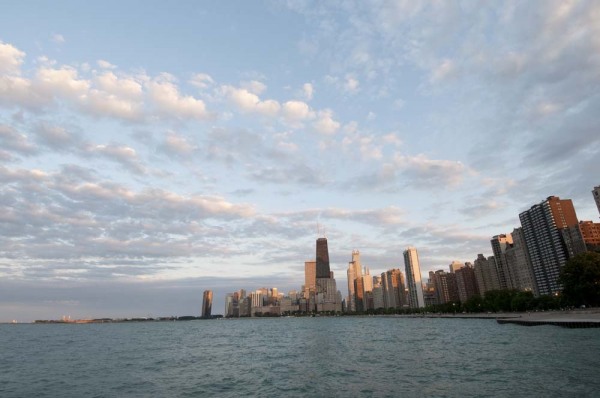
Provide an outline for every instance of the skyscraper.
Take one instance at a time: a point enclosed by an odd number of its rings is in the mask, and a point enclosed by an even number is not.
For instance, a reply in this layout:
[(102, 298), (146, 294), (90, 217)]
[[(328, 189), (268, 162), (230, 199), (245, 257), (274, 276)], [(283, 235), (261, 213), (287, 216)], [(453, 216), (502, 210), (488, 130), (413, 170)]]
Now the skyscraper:
[(541, 295), (545, 295), (557, 293), (561, 290), (558, 280), (560, 270), (565, 264), (568, 259), (586, 250), (584, 244), (575, 210), (570, 199), (562, 200), (558, 197), (550, 196), (544, 201), (533, 206), (519, 215), (527, 248), (530, 258), (534, 277), (537, 288), (536, 292)]
[(315, 292), (316, 288), (316, 263), (314, 260), (305, 261), (305, 277), (304, 294), (304, 298), (308, 300), (310, 296), (310, 292)]
[(501, 289), (513, 289), (515, 284), (506, 260), (505, 254), (507, 249), (510, 248), (513, 242), (511, 234), (501, 234), (493, 237), (490, 242), (493, 250), (496, 268)]
[(316, 278), (330, 278), (330, 267), (328, 250), (327, 239), (325, 238), (318, 238), (316, 242)]
[(408, 296), (409, 306), (412, 308), (420, 308), (424, 307), (424, 298), (421, 277), (421, 273), (417, 250), (415, 247), (408, 247), (404, 252), (403, 251), (406, 275), (406, 281), (408, 289)]
[(356, 310), (355, 299), (356, 301), (355, 285), (354, 281), (362, 276), (362, 273), (360, 261), (360, 252), (357, 250), (352, 250), (352, 261), (349, 262), (348, 267), (347, 273), (348, 291), (348, 310), (352, 312)]
[(201, 313), (202, 318), (210, 318), (211, 316), (212, 304), (213, 294), (211, 290), (204, 290), (203, 294), (202, 315)]

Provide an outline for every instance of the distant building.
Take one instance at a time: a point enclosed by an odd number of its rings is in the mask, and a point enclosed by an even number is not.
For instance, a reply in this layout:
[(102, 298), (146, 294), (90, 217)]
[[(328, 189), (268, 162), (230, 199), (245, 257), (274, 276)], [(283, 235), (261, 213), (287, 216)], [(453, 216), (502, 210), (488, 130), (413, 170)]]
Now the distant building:
[(211, 290), (205, 290), (203, 293), (203, 300), (201, 317), (204, 318), (210, 318), (211, 316), (212, 304), (213, 298), (213, 294)]
[(528, 252), (530, 256), (536, 287), (536, 292), (541, 295), (557, 294), (562, 288), (558, 282), (560, 270), (569, 258), (586, 251), (585, 246), (574, 207), (570, 199), (561, 200), (559, 197), (551, 196), (545, 200), (519, 215)]
[(342, 306), (342, 302), (341, 293), (337, 292), (336, 282), (333, 273), (330, 269), (330, 267), (327, 238), (318, 238), (316, 242), (316, 290), (314, 296), (311, 293), (309, 300), (310, 311), (315, 310), (318, 312), (329, 311), (341, 312)]
[(330, 278), (330, 264), (329, 259), (327, 239), (325, 238), (318, 238), (316, 242), (316, 278)]
[(479, 291), (476, 280), (475, 273), (473, 267), (469, 264), (460, 269), (455, 271), (456, 279), (456, 283), (458, 291), (458, 297), (461, 303), (465, 303), (467, 300), (476, 295), (479, 295)]
[(356, 311), (356, 306), (355, 279), (362, 277), (362, 270), (360, 260), (360, 252), (357, 250), (352, 250), (352, 260), (349, 262), (347, 272), (348, 293), (347, 310), (351, 312)]
[(450, 273), (454, 273), (455, 271), (460, 269), (465, 266), (464, 265), (464, 264), (459, 261), (454, 260), (449, 266)]
[(311, 291), (313, 295), (316, 290), (316, 261), (312, 260), (308, 260), (310, 261), (305, 261), (305, 274), (304, 297), (305, 299), (309, 299)]
[(522, 228), (515, 228), (511, 234), (513, 244), (507, 247), (504, 254), (507, 268), (511, 276), (512, 288), (524, 291), (532, 291), (536, 294), (531, 262), (528, 253)]
[(456, 273), (447, 273), (443, 270), (439, 270), (433, 273), (434, 289), (436, 293), (437, 301), (438, 304), (444, 304), (459, 301), (458, 286), (457, 288)]
[(474, 260), (474, 271), (479, 292), (481, 296), (484, 296), (487, 291), (496, 290), (500, 289), (499, 281), (494, 255), (487, 258), (482, 254), (478, 254), (478, 258)]
[(406, 280), (408, 291), (408, 303), (411, 308), (422, 308), (425, 306), (423, 293), (421, 272), (420, 267), (417, 249), (414, 247), (409, 247), (403, 252), (406, 274)]
[(499, 285), (500, 289), (514, 289), (513, 277), (511, 274), (507, 264), (505, 255), (506, 251), (512, 244), (512, 238), (511, 234), (501, 234), (493, 237), (490, 241), (494, 256), (495, 264), (498, 276)]
[(404, 275), (399, 269), (391, 269), (381, 274), (382, 290), (384, 304), (384, 308), (388, 309), (391, 308), (401, 308), (405, 305), (408, 305), (408, 300), (406, 296), (406, 291)]
[(599, 213), (600, 213), (600, 186), (595, 186), (592, 192), (597, 208)]

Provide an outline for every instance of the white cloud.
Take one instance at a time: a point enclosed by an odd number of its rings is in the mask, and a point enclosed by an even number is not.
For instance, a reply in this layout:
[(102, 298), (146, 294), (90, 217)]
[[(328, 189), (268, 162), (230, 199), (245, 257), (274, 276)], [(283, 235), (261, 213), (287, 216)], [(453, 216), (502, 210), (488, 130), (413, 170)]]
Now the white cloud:
[(317, 132), (326, 135), (331, 135), (336, 133), (339, 129), (341, 125), (339, 122), (333, 119), (333, 111), (326, 109), (318, 112), (318, 117), (313, 126)]
[(227, 98), (243, 112), (250, 113), (257, 113), (266, 116), (273, 117), (277, 115), (281, 107), (277, 101), (273, 100), (269, 100), (261, 101), (257, 95), (243, 88), (236, 88), (232, 86), (223, 86), (221, 90)]
[(100, 68), (105, 69), (116, 69), (116, 66), (105, 60), (98, 60), (97, 63)]
[(302, 90), (304, 98), (308, 101), (312, 100), (314, 93), (314, 88), (312, 84), (310, 83), (306, 83), (302, 86)]
[(169, 131), (166, 136), (164, 143), (164, 146), (167, 151), (173, 153), (186, 156), (190, 154), (196, 149), (194, 145), (187, 140), (187, 138), (172, 131)]
[(267, 86), (263, 83), (259, 81), (255, 80), (250, 80), (252, 81), (243, 82), (241, 83), (241, 87), (245, 89), (254, 94), (259, 95), (263, 93), (266, 90)]
[(282, 114), (285, 119), (291, 122), (299, 122), (304, 120), (314, 118), (314, 113), (306, 103), (301, 101), (292, 100), (284, 103), (282, 109)]
[(189, 81), (189, 83), (196, 87), (200, 89), (205, 89), (210, 86), (214, 84), (214, 80), (213, 79), (210, 75), (202, 73), (199, 73), (192, 75), (192, 77)]
[(191, 96), (181, 95), (177, 86), (171, 80), (168, 76), (164, 75), (160, 77), (152, 80), (146, 83), (146, 87), (148, 91), (150, 98), (156, 107), (163, 115), (183, 119), (188, 119), (206, 120), (212, 116), (207, 110), (204, 102)]
[(84, 148), (85, 152), (92, 155), (102, 156), (117, 162), (128, 168), (130, 170), (138, 174), (145, 174), (146, 171), (139, 158), (135, 149), (127, 146), (115, 145), (101, 145), (90, 145)]
[(58, 69), (43, 67), (37, 70), (36, 79), (36, 84), (40, 90), (49, 96), (54, 96), (58, 97), (62, 96), (74, 100), (81, 99), (86, 95), (90, 88), (90, 81), (83, 79), (79, 79), (77, 70), (69, 66), (64, 66)]
[(10, 44), (6, 44), (0, 41), (0, 73), (3, 73), (15, 75), (20, 75), (20, 67), (26, 54)]

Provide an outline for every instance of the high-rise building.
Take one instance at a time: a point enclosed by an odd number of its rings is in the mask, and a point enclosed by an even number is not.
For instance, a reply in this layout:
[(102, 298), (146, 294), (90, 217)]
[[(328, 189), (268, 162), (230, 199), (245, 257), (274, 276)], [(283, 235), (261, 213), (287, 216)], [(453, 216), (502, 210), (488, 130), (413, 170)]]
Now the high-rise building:
[(210, 318), (211, 316), (213, 294), (211, 290), (205, 290), (203, 293), (203, 297), (202, 312), (201, 317), (204, 318)]
[(318, 312), (325, 311), (329, 311), (340, 312), (342, 303), (341, 294), (337, 291), (336, 282), (333, 273), (330, 269), (327, 238), (318, 238), (316, 242), (316, 293), (314, 297), (314, 307), (311, 302), (309, 305)]
[(599, 213), (600, 213), (600, 186), (595, 186), (592, 192), (597, 208)]
[(514, 289), (513, 277), (511, 274), (506, 261), (505, 254), (506, 250), (512, 245), (512, 236), (509, 234), (501, 234), (493, 237), (490, 241), (494, 255), (495, 262), (499, 283), (501, 289)]
[(356, 299), (355, 289), (355, 285), (354, 281), (362, 276), (362, 271), (360, 261), (360, 252), (357, 250), (352, 250), (352, 261), (349, 262), (348, 267), (347, 273), (348, 291), (348, 311), (356, 311), (355, 301)]
[(574, 207), (570, 199), (562, 200), (558, 197), (551, 196), (542, 202), (533, 206), (529, 210), (522, 212), (519, 216), (523, 230), (525, 241), (530, 258), (538, 295), (546, 295), (558, 293), (561, 289), (558, 280), (560, 270), (565, 264), (568, 259), (586, 250)]
[(408, 291), (408, 300), (410, 308), (422, 308), (425, 306), (424, 301), (421, 273), (417, 249), (414, 247), (408, 247), (404, 252), (403, 251), (406, 275), (406, 280)]
[(408, 304), (405, 292), (405, 283), (404, 276), (399, 269), (391, 269), (381, 274), (383, 292), (384, 308), (401, 308), (406, 304)]
[(437, 270), (433, 275), (434, 287), (436, 294), (438, 304), (444, 304), (459, 301), (459, 295), (456, 277), (456, 273), (447, 273), (442, 270)]
[(456, 277), (456, 281), (458, 292), (458, 296), (461, 303), (465, 303), (468, 299), (474, 296), (479, 294), (479, 292), (473, 267), (468, 262), (464, 267), (456, 271), (455, 270)]
[(504, 255), (508, 271), (512, 278), (512, 288), (524, 291), (533, 291), (535, 294), (535, 287), (531, 264), (524, 237), (522, 228), (515, 228), (511, 234), (513, 243), (505, 251)]
[(494, 255), (487, 258), (482, 254), (478, 254), (477, 258), (474, 262), (474, 271), (480, 295), (484, 296), (487, 291), (496, 290), (500, 289), (499, 279), (494, 258)]
[(453, 273), (458, 270), (465, 266), (464, 265), (464, 264), (459, 261), (454, 260), (449, 266), (450, 273)]
[(309, 299), (310, 295), (310, 292), (316, 292), (316, 261), (312, 260), (308, 260), (310, 261), (305, 261), (305, 274), (304, 297), (305, 299)]
[(330, 264), (329, 259), (327, 239), (325, 238), (318, 238), (316, 242), (316, 278), (330, 278)]
[(595, 248), (600, 248), (600, 223), (595, 223), (591, 221), (580, 221), (579, 225), (585, 244), (589, 251)]

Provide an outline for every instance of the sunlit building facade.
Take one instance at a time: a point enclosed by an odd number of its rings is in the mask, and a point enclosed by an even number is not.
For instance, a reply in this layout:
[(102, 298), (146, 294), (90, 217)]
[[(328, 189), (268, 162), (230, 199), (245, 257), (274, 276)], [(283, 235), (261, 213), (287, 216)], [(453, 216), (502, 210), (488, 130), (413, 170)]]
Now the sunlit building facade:
[(425, 306), (424, 301), (421, 273), (417, 249), (414, 247), (409, 247), (403, 252), (406, 275), (406, 280), (408, 291), (408, 303), (411, 308), (422, 308)]
[(211, 290), (205, 290), (203, 293), (203, 300), (201, 316), (203, 318), (210, 318), (212, 309), (213, 293)]

